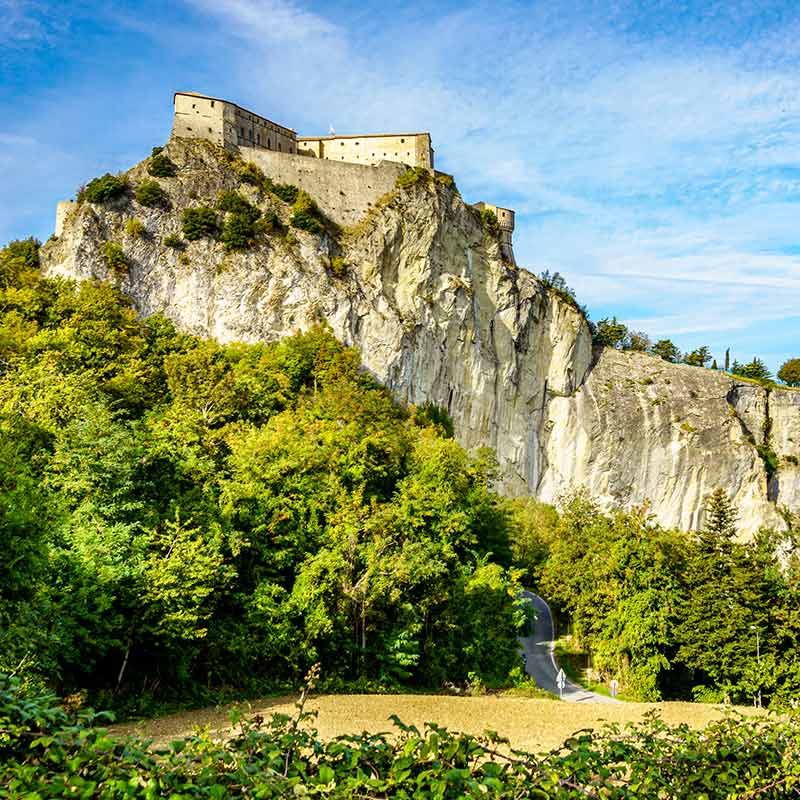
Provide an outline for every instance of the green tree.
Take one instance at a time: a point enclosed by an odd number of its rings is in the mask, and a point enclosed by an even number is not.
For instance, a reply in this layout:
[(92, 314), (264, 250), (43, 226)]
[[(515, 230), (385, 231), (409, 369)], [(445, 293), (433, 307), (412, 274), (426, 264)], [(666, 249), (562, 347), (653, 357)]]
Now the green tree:
[(736, 375), (747, 378), (760, 381), (769, 381), (772, 377), (771, 373), (760, 358), (754, 357), (752, 361), (745, 364), (740, 364), (735, 360), (731, 372)]
[(680, 351), (672, 341), (668, 339), (663, 339), (657, 341), (652, 347), (650, 352), (662, 359), (671, 363), (677, 363), (681, 360), (681, 355)]
[(689, 353), (684, 356), (684, 363), (692, 366), (705, 367), (711, 360), (711, 354), (710, 349), (706, 346), (702, 346)]
[(800, 386), (800, 358), (793, 358), (784, 362), (777, 374), (778, 379), (787, 385), (795, 387)]
[(629, 332), (627, 326), (622, 323), (617, 321), (616, 316), (611, 319), (604, 318), (596, 324), (594, 339), (596, 343), (606, 347), (611, 347), (617, 349), (626, 349), (629, 344)]

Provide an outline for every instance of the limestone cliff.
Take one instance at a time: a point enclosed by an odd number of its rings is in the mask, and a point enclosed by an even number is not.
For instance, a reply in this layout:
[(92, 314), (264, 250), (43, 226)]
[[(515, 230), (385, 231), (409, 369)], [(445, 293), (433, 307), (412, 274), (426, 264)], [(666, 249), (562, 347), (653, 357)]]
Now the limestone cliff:
[[(607, 506), (649, 502), (661, 522), (686, 528), (698, 526), (708, 493), (724, 486), (739, 507), (743, 529), (750, 533), (761, 524), (780, 524), (777, 505), (800, 506), (800, 393), (766, 390), (708, 370), (670, 364), (646, 355), (603, 351), (594, 363), (589, 328), (579, 311), (543, 287), (533, 275), (504, 261), (499, 242), (447, 181), (431, 180), (376, 196), (399, 175), (397, 164), (348, 171), (346, 192), (331, 190), (337, 174), (299, 161), (293, 178), (317, 198), (332, 224), (328, 233), (315, 235), (288, 228), (289, 207), (274, 196), (241, 182), (231, 162), (209, 143), (175, 139), (167, 151), (178, 167), (177, 176), (158, 180), (169, 196), (169, 208), (144, 208), (129, 195), (104, 207), (84, 203), (66, 213), (60, 236), (43, 247), (43, 263), (48, 274), (117, 281), (143, 315), (162, 311), (185, 331), (226, 341), (273, 340), (325, 320), (340, 339), (359, 348), (365, 365), (405, 403), (432, 402), (449, 410), (459, 439), (467, 448), (485, 444), (497, 450), (504, 490), (516, 494), (531, 492), (551, 501), (572, 487), (585, 486)], [(180, 233), (183, 208), (213, 201), (224, 189), (236, 189), (264, 212), (275, 211), (283, 225), (247, 251), (226, 254), (221, 244), (208, 239), (188, 243), (183, 251), (166, 247), (164, 237)], [(121, 243), (130, 264), (126, 275), (110, 275), (102, 256), (104, 241)], [(755, 446), (768, 444), (778, 453), (780, 467), (769, 483), (764, 461)], [(145, 236), (128, 236), (124, 224), (134, 216), (145, 225)], [(127, 173), (132, 186), (149, 177), (144, 162)], [(336, 230), (336, 224), (351, 224), (356, 207), (366, 212), (358, 224)], [(274, 178), (285, 181), (288, 162)], [(270, 161), (260, 164), (270, 176)]]

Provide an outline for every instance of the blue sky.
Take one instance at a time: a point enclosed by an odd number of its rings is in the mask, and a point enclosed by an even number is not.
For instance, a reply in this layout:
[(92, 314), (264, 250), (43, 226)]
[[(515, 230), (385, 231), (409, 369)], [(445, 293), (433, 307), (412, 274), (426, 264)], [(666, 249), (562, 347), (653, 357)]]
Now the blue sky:
[(708, 343), (719, 358), (727, 347), (742, 361), (761, 355), (774, 370), (786, 358), (800, 354), (800, 7), (793, 1), (589, 0), (511, 3), (294, 2), (290, 0), (187, 0), (131, 2), (0, 0), (0, 241), (33, 234), (45, 239), (52, 231), (55, 200), (73, 195), (77, 186), (99, 173), (127, 168), (168, 137), (174, 89), (195, 90), (226, 97), (307, 134), (325, 132), (332, 123), (340, 133), (405, 129), (431, 130), (439, 168), (453, 173), (467, 202), (485, 199), (517, 209), (516, 256), (531, 271), (561, 271), (595, 320), (613, 314), (656, 338), (671, 337), (684, 350)]

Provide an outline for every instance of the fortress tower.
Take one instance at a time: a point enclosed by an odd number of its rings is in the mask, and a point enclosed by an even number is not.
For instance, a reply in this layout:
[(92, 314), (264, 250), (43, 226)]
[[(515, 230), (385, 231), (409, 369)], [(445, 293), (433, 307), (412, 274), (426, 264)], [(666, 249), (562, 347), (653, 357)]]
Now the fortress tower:
[(472, 206), (480, 211), (488, 210), (494, 213), (497, 219), (500, 232), (501, 248), (504, 257), (513, 264), (516, 264), (513, 252), (513, 236), (515, 221), (515, 212), (510, 209), (501, 207), (483, 202), (479, 202)]

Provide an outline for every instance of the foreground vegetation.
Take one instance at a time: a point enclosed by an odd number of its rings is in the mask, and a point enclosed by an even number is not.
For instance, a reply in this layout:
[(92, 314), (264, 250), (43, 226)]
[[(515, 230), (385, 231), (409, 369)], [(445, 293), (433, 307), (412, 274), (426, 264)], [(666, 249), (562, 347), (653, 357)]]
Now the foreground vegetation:
[(226, 742), (216, 742), (202, 732), (157, 751), (141, 740), (117, 738), (96, 725), (104, 719), (89, 712), (67, 712), (50, 696), (23, 698), (16, 682), (0, 681), (0, 789), (10, 798), (87, 797), (119, 798), (142, 797), (226, 797), (437, 798), (487, 797), (506, 798), (628, 798), (632, 797), (691, 798), (785, 798), (800, 795), (800, 725), (791, 720), (731, 716), (697, 731), (685, 725), (670, 727), (653, 716), (641, 724), (578, 732), (550, 753), (536, 755), (511, 748), (507, 741), (490, 732), (480, 737), (454, 733), (430, 723), (421, 730), (394, 717), (395, 735), (363, 733), (322, 740), (310, 725), (313, 716), (304, 710), (305, 692), (295, 714), (238, 721), (239, 733)]
[(0, 255), (0, 670), (20, 676), (29, 688), (49, 686), (66, 693), (85, 690), (95, 702), (137, 714), (152, 710), (147, 698), (178, 702), (209, 702), (221, 685), (246, 693), (263, 693), (292, 687), (313, 663), (321, 662), (331, 689), (348, 682), (367, 688), (400, 684), (434, 686), (475, 675), (502, 681), (517, 661), (515, 632), (522, 618), (508, 540), (508, 519), (500, 498), (490, 490), (493, 465), (487, 453), (469, 456), (451, 439), (452, 425), (437, 409), (403, 409), (360, 367), (358, 355), (321, 328), (274, 345), (220, 345), (177, 333), (161, 316), (140, 321), (124, 298), (110, 285), (46, 280), (37, 275), (37, 244), (18, 241)]

